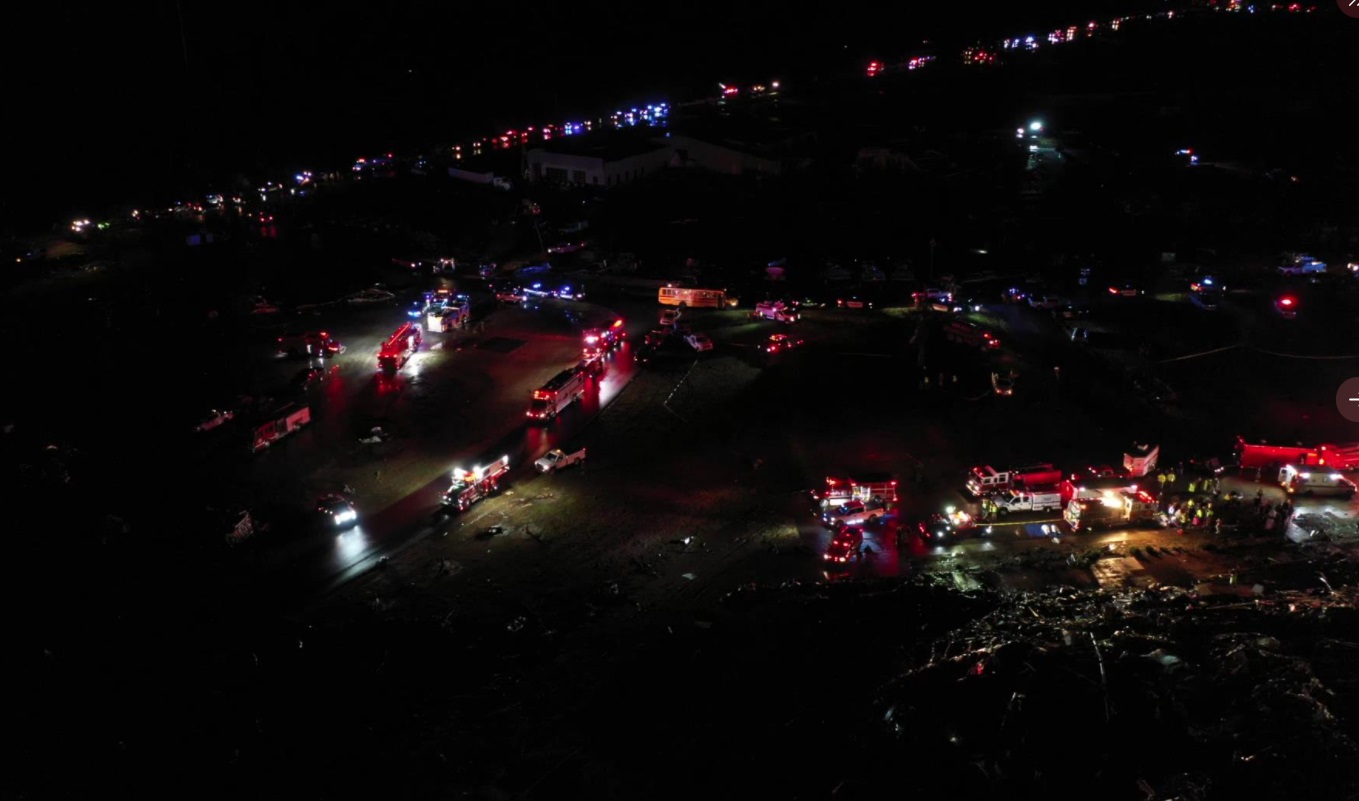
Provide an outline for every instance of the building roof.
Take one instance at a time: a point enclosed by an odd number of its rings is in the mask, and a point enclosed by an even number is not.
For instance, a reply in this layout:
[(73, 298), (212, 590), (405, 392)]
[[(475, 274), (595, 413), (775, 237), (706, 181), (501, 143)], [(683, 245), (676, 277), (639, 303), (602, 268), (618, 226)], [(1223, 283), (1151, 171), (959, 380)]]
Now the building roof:
[(730, 118), (708, 117), (673, 123), (674, 134), (753, 155), (775, 156), (796, 149), (798, 145), (815, 140), (815, 134), (807, 130), (744, 118)]
[(542, 151), (547, 153), (598, 158), (607, 162), (616, 161), (665, 149), (667, 147), (651, 140), (647, 135), (610, 131), (563, 137), (557, 137), (529, 151)]

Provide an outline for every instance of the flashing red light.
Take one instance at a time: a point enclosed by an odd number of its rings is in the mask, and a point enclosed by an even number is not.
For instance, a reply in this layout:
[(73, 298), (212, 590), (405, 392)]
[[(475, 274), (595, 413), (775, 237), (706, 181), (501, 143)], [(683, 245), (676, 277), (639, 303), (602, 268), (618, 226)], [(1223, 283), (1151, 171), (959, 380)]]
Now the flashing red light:
[(611, 326), (613, 328), (621, 328), (623, 325), (623, 320), (617, 318)]
[(1284, 297), (1279, 300), (1280, 305), (1285, 306), (1292, 306), (1295, 302), (1294, 298), (1288, 297)]
[(553, 393), (547, 391), (541, 390), (535, 390), (533, 394), (533, 398), (539, 400), (550, 399)]
[(1109, 293), (1115, 295), (1119, 294), (1119, 289), (1116, 287), (1109, 287), (1108, 290)]

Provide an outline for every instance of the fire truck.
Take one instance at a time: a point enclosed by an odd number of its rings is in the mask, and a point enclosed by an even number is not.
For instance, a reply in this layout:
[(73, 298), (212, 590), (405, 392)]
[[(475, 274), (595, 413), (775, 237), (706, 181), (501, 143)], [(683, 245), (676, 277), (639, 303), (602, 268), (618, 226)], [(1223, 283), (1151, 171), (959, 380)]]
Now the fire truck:
[(310, 423), (311, 419), (309, 406), (290, 403), (275, 409), (263, 417), (265, 421), (252, 428), (251, 448), (253, 452), (259, 452)]
[(898, 481), (889, 474), (861, 474), (855, 478), (839, 477), (826, 477), (824, 489), (818, 493), (814, 491), (813, 496), (823, 508), (835, 508), (852, 501), (887, 503), (896, 503), (898, 499), (897, 492)]
[(534, 390), (530, 406), (526, 414), (530, 419), (538, 421), (551, 421), (569, 405), (584, 396), (587, 373), (578, 365), (560, 372), (539, 389)]
[(1021, 490), (1056, 485), (1063, 481), (1064, 475), (1051, 464), (1043, 463), (1002, 471), (998, 471), (989, 465), (974, 467), (970, 470), (965, 485), (967, 492), (977, 498), (1010, 490)]
[(1000, 347), (1000, 341), (993, 333), (966, 319), (954, 319), (944, 326), (943, 331), (945, 340), (984, 350), (994, 350)]
[(393, 333), (391, 337), (382, 344), (378, 357), (379, 369), (387, 371), (395, 371), (404, 365), (417, 350), (422, 340), (420, 324), (413, 321), (404, 324)]
[(489, 465), (475, 467), (470, 470), (453, 468), (451, 485), (442, 497), (442, 502), (445, 507), (455, 507), (459, 511), (465, 511), (474, 503), (498, 491), (500, 482), (509, 471), (509, 460), (507, 455)]
[(1073, 500), (1097, 500), (1108, 493), (1136, 492), (1140, 489), (1139, 482), (1145, 484), (1145, 479), (1123, 476), (1082, 476), (1072, 475), (1059, 485), (1063, 508)]
[(1106, 492), (1100, 498), (1084, 499), (1072, 499), (1063, 516), (1073, 531), (1130, 524), (1145, 523), (1155, 520), (1158, 513), (1156, 501), (1150, 494), (1140, 491)]
[(583, 330), (583, 356), (587, 359), (604, 354), (621, 345), (625, 335), (623, 320), (618, 319), (606, 327), (587, 328)]
[(1309, 466), (1330, 467), (1338, 470), (1359, 469), (1359, 444), (1306, 446), (1271, 445), (1263, 442), (1249, 443), (1242, 437), (1238, 437), (1236, 447), (1237, 458), (1240, 468), (1255, 469), (1288, 464)]

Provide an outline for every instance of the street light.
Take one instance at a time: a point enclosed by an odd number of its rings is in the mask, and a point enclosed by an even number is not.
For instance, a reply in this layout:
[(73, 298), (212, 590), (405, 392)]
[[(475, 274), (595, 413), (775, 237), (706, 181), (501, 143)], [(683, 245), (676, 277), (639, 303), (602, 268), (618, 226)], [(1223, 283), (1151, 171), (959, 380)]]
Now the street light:
[(1029, 124), (1029, 128), (1030, 132), (1036, 134), (1042, 131), (1043, 123), (1035, 120)]

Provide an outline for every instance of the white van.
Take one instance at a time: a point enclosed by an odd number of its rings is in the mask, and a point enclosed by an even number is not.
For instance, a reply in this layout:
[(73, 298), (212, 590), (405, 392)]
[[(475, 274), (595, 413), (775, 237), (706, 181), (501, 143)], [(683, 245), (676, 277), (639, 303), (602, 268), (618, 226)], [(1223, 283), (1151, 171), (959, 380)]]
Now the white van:
[(1356, 495), (1356, 484), (1338, 473), (1301, 471), (1292, 465), (1288, 465), (1281, 469), (1279, 479), (1280, 483), (1290, 495), (1313, 496), (1337, 496), (1351, 498)]

